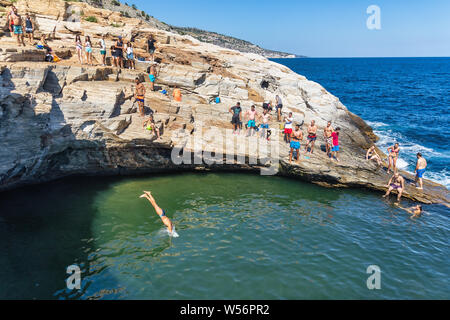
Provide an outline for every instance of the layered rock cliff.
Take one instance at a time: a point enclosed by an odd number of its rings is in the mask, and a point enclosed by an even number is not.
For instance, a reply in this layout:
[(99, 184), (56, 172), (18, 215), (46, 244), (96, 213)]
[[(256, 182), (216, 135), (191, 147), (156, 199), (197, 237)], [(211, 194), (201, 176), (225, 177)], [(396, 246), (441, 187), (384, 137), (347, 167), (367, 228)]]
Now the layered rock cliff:
[[(389, 177), (384, 170), (364, 160), (366, 150), (377, 139), (370, 127), (321, 86), (286, 68), (255, 54), (245, 54), (201, 42), (188, 36), (182, 36), (152, 27), (141, 20), (123, 17), (119, 13), (92, 7), (84, 3), (70, 3), (58, 0), (21, 1), (15, 3), (20, 12), (31, 12), (37, 27), (36, 38), (43, 34), (49, 38), (49, 44), (63, 60), (57, 63), (43, 63), (43, 52), (34, 47), (18, 48), (5, 29), (0, 48), (0, 191), (28, 184), (42, 182), (71, 175), (134, 174), (162, 171), (195, 170), (257, 170), (271, 166), (276, 168), (278, 174), (297, 178), (326, 186), (347, 187), (363, 187), (383, 191)], [(238, 101), (242, 103), (245, 112), (254, 103), (260, 113), (263, 101), (273, 100), (277, 93), (284, 101), (284, 112), (292, 111), (297, 123), (306, 123), (316, 120), (320, 132), (329, 120), (341, 128), (341, 163), (331, 162), (320, 148), (323, 143), (320, 133), (316, 152), (309, 161), (305, 159), (298, 165), (290, 165), (288, 159), (288, 147), (282, 140), (279, 124), (272, 121), (273, 141), (267, 144), (268, 149), (279, 151), (266, 157), (250, 147), (255, 140), (227, 134), (231, 118), (228, 109)], [(181, 88), (183, 95), (182, 103), (174, 102), (170, 95), (150, 91), (147, 82), (146, 111), (153, 111), (158, 125), (161, 129), (162, 139), (158, 140), (142, 127), (142, 120), (136, 112), (133, 96), (135, 77), (148, 80), (146, 73), (149, 63), (138, 62), (136, 71), (97, 66), (80, 66), (75, 56), (74, 36), (77, 32), (91, 37), (94, 44), (104, 34), (109, 48), (117, 36), (135, 37), (135, 55), (145, 57), (145, 39), (151, 33), (158, 39), (157, 57), (159, 74), (156, 83), (158, 88), (171, 92), (175, 86)], [(440, 185), (427, 181), (423, 193), (408, 185), (405, 196), (426, 203), (449, 203), (448, 191)], [(179, 164), (173, 161), (174, 149), (182, 145), (188, 150), (205, 151), (205, 161)], [(70, 20), (70, 10), (82, 10), (85, 16), (96, 17), (97, 23)], [(214, 163), (207, 158), (222, 153), (227, 162)], [(126, 27), (117, 27), (114, 23), (119, 21)], [(211, 103), (220, 96), (221, 104)], [(98, 48), (93, 55), (99, 60)], [(241, 162), (234, 154), (242, 156)], [(2, 6), (8, 1), (0, 0)], [(5, 24), (4, 16), (0, 23)]]

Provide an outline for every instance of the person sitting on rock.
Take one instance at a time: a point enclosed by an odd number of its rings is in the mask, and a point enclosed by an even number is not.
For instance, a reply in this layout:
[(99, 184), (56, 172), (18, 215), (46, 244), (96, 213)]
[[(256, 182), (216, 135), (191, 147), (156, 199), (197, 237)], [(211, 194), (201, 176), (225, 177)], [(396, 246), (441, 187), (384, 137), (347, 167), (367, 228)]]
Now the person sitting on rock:
[(175, 87), (173, 91), (173, 97), (175, 101), (180, 102), (182, 101), (182, 94), (180, 89), (176, 86)]
[(14, 30), (14, 34), (16, 35), (18, 44), (20, 46), (25, 46), (24, 38), (23, 25), (23, 20), (21, 16), (19, 14), (15, 14), (14, 16), (13, 14)]
[(145, 115), (145, 108), (144, 103), (145, 105), (145, 99), (146, 89), (144, 85), (137, 76), (135, 79), (136, 88), (135, 91), (135, 99), (138, 103), (139, 109), (139, 113), (141, 117), (144, 117)]
[(155, 132), (157, 136), (157, 139), (160, 139), (160, 130), (156, 125), (152, 114), (147, 119), (143, 121), (143, 128), (148, 131), (151, 132)]
[(398, 204), (399, 204), (402, 196), (402, 194), (405, 189), (405, 181), (403, 177), (397, 172), (391, 177), (387, 185), (388, 189), (388, 190), (384, 196), (382, 197), (387, 198), (388, 198), (391, 192), (395, 190), (398, 192), (397, 203)]
[(369, 161), (376, 161), (379, 167), (380, 166), (382, 165), (382, 160), (381, 158), (376, 151), (376, 150), (375, 146), (373, 146), (369, 148), (366, 154), (366, 160)]
[(253, 105), (250, 110), (247, 111), (245, 115), (246, 115), (247, 125), (247, 137), (252, 136), (253, 136), (256, 131), (256, 119), (258, 116), (258, 114), (254, 105)]

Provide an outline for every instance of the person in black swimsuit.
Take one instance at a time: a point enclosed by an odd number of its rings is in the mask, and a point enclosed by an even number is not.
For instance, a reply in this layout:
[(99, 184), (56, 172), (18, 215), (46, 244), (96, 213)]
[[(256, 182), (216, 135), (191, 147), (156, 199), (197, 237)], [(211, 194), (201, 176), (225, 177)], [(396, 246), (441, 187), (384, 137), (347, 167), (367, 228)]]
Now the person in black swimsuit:
[(141, 198), (145, 198), (149, 201), (164, 224), (168, 229), (168, 230), (171, 234), (174, 230), (174, 227), (172, 221), (166, 216), (166, 212), (158, 206), (154, 198), (151, 193), (152, 192), (146, 191), (143, 192), (145, 193), (139, 197)]
[(156, 41), (153, 37), (153, 35), (150, 35), (147, 41), (147, 52), (149, 53), (151, 57), (151, 61), (154, 61), (154, 54), (156, 50), (156, 49), (155, 45)]

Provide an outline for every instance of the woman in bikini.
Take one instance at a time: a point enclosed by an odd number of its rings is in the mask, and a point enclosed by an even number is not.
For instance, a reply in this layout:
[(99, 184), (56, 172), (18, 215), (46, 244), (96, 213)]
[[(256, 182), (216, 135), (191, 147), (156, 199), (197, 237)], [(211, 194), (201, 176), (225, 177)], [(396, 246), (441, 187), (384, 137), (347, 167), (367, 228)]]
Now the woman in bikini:
[(388, 198), (391, 192), (395, 190), (398, 192), (397, 203), (400, 203), (401, 197), (404, 190), (404, 179), (399, 173), (395, 173), (389, 181), (388, 186), (387, 184), (388, 190), (384, 196), (382, 197), (387, 198)]
[(380, 166), (382, 165), (382, 160), (380, 156), (378, 154), (375, 149), (375, 146), (371, 146), (367, 152), (366, 156), (366, 160), (376, 161), (379, 167)]
[(85, 41), (85, 46), (86, 56), (87, 64), (89, 65), (93, 65), (92, 60), (92, 51), (93, 53), (92, 47), (91, 40), (89, 36), (86, 36)]
[(152, 195), (150, 191), (144, 191), (144, 194), (140, 196), (140, 198), (144, 198), (148, 200), (149, 201), (164, 224), (168, 229), (169, 233), (173, 234), (174, 228), (172, 221), (166, 216), (166, 212), (158, 206), (155, 200)]
[(388, 168), (387, 173), (391, 173), (390, 172), (391, 167), (392, 168), (394, 173), (395, 172), (397, 171), (397, 167), (396, 167), (399, 154), (400, 150), (399, 145), (397, 142), (395, 145), (387, 149), (389, 156), (389, 164)]
[(76, 40), (75, 38), (76, 46), (76, 50), (80, 64), (83, 64), (83, 45), (81, 40), (81, 36), (80, 35), (76, 35)]

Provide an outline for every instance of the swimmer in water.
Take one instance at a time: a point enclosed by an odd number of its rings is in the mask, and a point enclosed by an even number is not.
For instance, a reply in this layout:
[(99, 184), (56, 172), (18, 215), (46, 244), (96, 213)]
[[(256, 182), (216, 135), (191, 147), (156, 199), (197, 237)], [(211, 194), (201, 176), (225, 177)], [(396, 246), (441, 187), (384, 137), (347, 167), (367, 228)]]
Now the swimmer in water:
[(411, 218), (412, 219), (420, 218), (422, 216), (423, 210), (422, 206), (420, 205), (418, 205), (411, 208), (406, 208), (399, 206), (399, 208), (404, 210), (408, 212), (408, 213), (412, 215)]
[(173, 234), (174, 228), (172, 221), (166, 216), (166, 215), (165, 211), (158, 206), (155, 200), (152, 195), (150, 191), (144, 191), (144, 194), (139, 197), (142, 198), (146, 198), (152, 205), (164, 224), (168, 229), (169, 233)]

